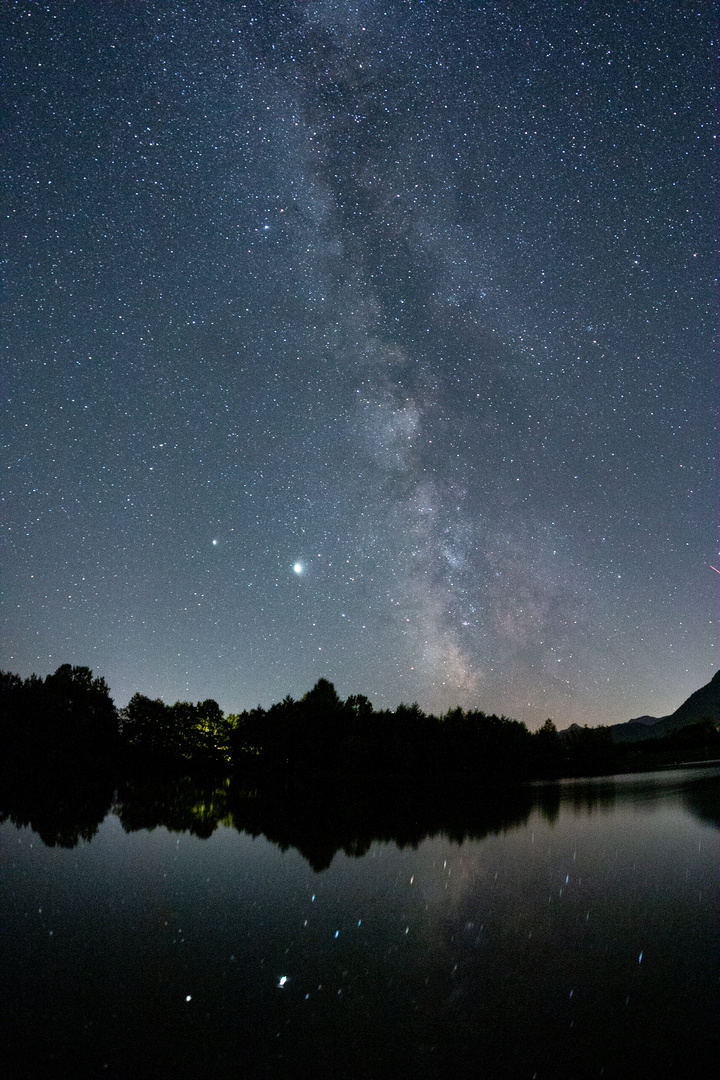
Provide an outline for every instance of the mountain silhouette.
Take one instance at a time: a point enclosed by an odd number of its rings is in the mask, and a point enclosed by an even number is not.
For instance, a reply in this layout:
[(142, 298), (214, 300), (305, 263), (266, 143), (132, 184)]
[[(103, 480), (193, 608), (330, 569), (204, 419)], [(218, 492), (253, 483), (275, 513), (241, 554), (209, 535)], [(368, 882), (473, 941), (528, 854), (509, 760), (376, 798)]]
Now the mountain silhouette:
[(662, 738), (681, 728), (709, 719), (717, 725), (720, 718), (720, 670), (713, 677), (710, 682), (693, 693), (670, 715), (658, 718), (646, 715), (629, 721), (611, 726), (613, 741), (617, 743), (643, 741), (649, 739)]

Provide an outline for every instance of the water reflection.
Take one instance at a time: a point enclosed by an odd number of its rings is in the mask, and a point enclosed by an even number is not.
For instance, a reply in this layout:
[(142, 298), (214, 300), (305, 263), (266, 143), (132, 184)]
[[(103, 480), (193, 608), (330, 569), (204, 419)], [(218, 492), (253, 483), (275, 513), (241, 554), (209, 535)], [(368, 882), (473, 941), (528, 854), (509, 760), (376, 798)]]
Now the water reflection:
[[(704, 764), (696, 768), (680, 768), (641, 773), (563, 780), (549, 783), (543, 782), (531, 785), (544, 802), (549, 820), (558, 812), (561, 801), (577, 813), (591, 814), (601, 812), (609, 813), (626, 805), (651, 807), (665, 805), (670, 801), (679, 802), (700, 820), (720, 829), (720, 764)], [(555, 811), (549, 809), (554, 804)]]
[(535, 809), (551, 824), (557, 820), (561, 805), (579, 814), (611, 813), (626, 804), (654, 806), (677, 800), (699, 820), (720, 828), (719, 766), (542, 783), (495, 789), (466, 783), (439, 781), (433, 786), (383, 782), (304, 787), (296, 784), (263, 782), (238, 775), (228, 778), (169, 775), (143, 775), (117, 781), (110, 774), (44, 773), (18, 774), (4, 778), (0, 790), (0, 820), (31, 827), (47, 846), (71, 847), (92, 839), (108, 812), (117, 815), (126, 833), (162, 828), (207, 839), (222, 825), (256, 837), (261, 835), (284, 851), (295, 847), (317, 873), (328, 868), (339, 851), (358, 858), (364, 856), (375, 841), (393, 842), (400, 848), (417, 845), (426, 838), (442, 836), (457, 844), (522, 827)]
[(112, 808), (116, 783), (111, 773), (98, 770), (92, 773), (68, 769), (40, 770), (16, 766), (11, 770), (0, 772), (0, 821), (9, 821), (20, 827), (29, 825), (48, 847), (73, 848), (81, 841), (90, 841), (96, 834), (100, 825)]
[(714, 1027), (718, 1003), (716, 878), (719, 768), (538, 785), (498, 793), (460, 785), (302, 788), (241, 779), (97, 776), (83, 789), (78, 778), (16, 778), (4, 787), (0, 841), (5, 869), (2, 916), (7, 929), (0, 979), (6, 996), (9, 1043), (22, 1065), (15, 1076), (53, 1079), (61, 1075), (186, 1080), (268, 1077), (298, 1080), (481, 1077), (485, 1080), (652, 1080), (713, 1075), (706, 1058), (717, 1050)]

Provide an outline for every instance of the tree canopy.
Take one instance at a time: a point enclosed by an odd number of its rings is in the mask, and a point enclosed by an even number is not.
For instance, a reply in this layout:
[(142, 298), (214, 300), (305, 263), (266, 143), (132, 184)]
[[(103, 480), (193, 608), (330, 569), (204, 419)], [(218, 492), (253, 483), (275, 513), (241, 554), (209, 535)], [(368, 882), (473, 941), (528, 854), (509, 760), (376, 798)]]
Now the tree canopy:
[[(376, 711), (366, 696), (353, 694), (343, 702), (331, 681), (321, 677), (298, 701), (289, 696), (272, 706), (224, 715), (216, 700), (166, 702), (136, 693), (124, 709), (116, 710), (105, 681), (86, 667), (64, 664), (44, 679), (34, 675), (26, 679), (0, 671), (0, 744), (7, 755), (64, 766), (97, 762), (172, 768), (241, 768), (317, 781), (329, 778), (401, 777), (426, 784), (446, 775), (489, 784), (613, 771), (638, 750), (614, 747), (609, 728), (572, 728), (559, 733), (550, 719), (534, 734), (522, 722), (503, 716), (458, 708), (439, 716), (424, 713), (417, 703)], [(720, 738), (713, 720), (649, 745), (645, 752), (718, 752)]]

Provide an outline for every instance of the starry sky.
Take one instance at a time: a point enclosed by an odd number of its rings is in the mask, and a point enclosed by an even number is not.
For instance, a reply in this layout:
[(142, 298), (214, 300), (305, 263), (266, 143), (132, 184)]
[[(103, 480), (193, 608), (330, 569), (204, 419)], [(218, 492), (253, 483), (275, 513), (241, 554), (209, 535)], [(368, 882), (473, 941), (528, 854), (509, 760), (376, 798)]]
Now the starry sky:
[(671, 712), (718, 668), (717, 431), (716, 13), (709, 2), (389, 0), (225, 0), (55, 0), (47, 2), (5, 3), (4, 456), (2, 667), (45, 675), (64, 662), (91, 666), (122, 706), (136, 690), (166, 700), (215, 698), (227, 712), (301, 695), (321, 676), (333, 680), (341, 696), (365, 693), (378, 709), (416, 700), (426, 711), (471, 706), (538, 724), (601, 723)]

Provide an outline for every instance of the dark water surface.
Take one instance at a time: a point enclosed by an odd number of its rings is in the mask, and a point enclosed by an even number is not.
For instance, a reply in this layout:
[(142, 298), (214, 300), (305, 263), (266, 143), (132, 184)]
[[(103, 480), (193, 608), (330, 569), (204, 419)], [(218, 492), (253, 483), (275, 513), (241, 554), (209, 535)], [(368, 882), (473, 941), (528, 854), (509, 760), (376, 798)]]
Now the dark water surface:
[[(299, 851), (221, 824), (208, 838), (158, 827), (127, 832), (116, 813), (107, 816), (92, 840), (71, 848), (46, 846), (31, 828), (1, 825), (3, 941), (2, 984), (10, 1077), (80, 1076), (184, 1078), (467, 1077), (567, 1080), (577, 1078), (711, 1076), (718, 1017), (718, 844), (720, 769), (713, 767), (538, 786), (506, 801), (487, 827), (460, 842), (440, 833), (404, 847), (390, 839), (349, 841), (319, 873)], [(336, 823), (315, 822), (308, 846), (319, 850)]]

